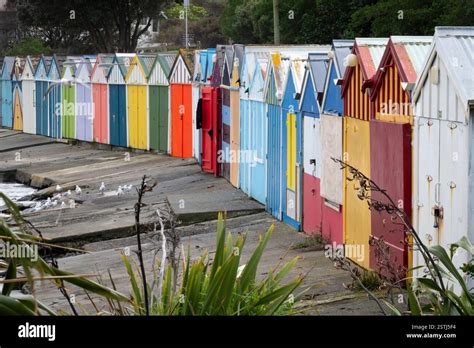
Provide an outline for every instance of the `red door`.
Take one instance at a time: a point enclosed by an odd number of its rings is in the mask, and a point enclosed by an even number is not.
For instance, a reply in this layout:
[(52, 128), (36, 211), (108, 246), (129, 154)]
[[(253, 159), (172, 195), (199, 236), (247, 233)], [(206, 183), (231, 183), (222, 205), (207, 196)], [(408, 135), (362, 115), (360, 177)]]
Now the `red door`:
[(204, 87), (202, 90), (202, 128), (201, 147), (202, 155), (201, 159), (202, 165), (202, 170), (206, 172), (212, 173), (217, 177), (219, 174), (219, 168), (218, 161), (221, 148), (221, 107), (220, 96), (221, 98), (220, 88), (212, 87)]
[[(398, 207), (404, 210), (410, 220), (412, 211), (411, 181), (412, 177), (411, 138), (411, 124), (403, 124), (371, 120), (370, 122), (371, 162), (370, 166), (371, 178), (382, 188), (386, 190)], [(403, 225), (392, 219), (392, 215), (385, 212), (371, 214), (372, 243), (370, 245), (370, 267), (388, 277), (393, 276), (389, 271), (397, 271), (399, 277), (404, 277), (408, 266), (408, 246), (406, 232)], [(373, 192), (373, 198), (384, 203), (389, 203), (381, 193)]]
[(93, 95), (94, 115), (93, 126), (94, 141), (99, 143), (108, 144), (108, 112), (107, 89), (107, 85), (103, 84), (93, 84)]
[(192, 135), (192, 86), (189, 84), (171, 84), (171, 129), (172, 133), (171, 138), (171, 153), (173, 157), (188, 158), (192, 157), (192, 146), (193, 142)]

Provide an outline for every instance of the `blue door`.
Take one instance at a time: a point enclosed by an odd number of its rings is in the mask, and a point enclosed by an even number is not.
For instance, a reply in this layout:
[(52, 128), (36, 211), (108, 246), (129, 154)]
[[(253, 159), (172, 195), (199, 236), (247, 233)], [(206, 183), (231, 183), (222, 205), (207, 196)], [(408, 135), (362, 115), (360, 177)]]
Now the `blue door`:
[(11, 80), (3, 80), (2, 83), (2, 126), (5, 127), (12, 128), (13, 124), (13, 92), (12, 88), (13, 88)]
[(250, 101), (250, 108), (251, 112), (250, 129), (251, 134), (250, 141), (250, 146), (253, 160), (252, 161), (250, 171), (250, 196), (262, 204), (266, 204), (266, 158), (267, 138), (266, 115), (266, 104), (259, 101)]
[(268, 161), (267, 184), (267, 211), (270, 213), (276, 218), (280, 220), (282, 219), (282, 208), (281, 204), (282, 200), (281, 193), (281, 188), (283, 179), (282, 172), (282, 167), (281, 154), (282, 150), (281, 145), (281, 135), (282, 137), (281, 128), (282, 125), (281, 120), (281, 109), (278, 105), (268, 104)]
[(36, 91), (35, 95), (36, 101), (36, 121), (37, 127), (36, 132), (38, 135), (49, 136), (48, 121), (48, 96), (45, 96), (48, 87), (48, 83), (45, 81), (36, 81)]
[(48, 111), (49, 133), (51, 137), (56, 138), (61, 138), (61, 112), (60, 114), (61, 106), (61, 85), (57, 84), (51, 90), (48, 95), (49, 110)]
[(126, 147), (127, 145), (126, 113), (126, 94), (125, 85), (109, 85), (109, 104), (110, 110), (109, 114), (110, 120), (110, 144), (115, 146)]

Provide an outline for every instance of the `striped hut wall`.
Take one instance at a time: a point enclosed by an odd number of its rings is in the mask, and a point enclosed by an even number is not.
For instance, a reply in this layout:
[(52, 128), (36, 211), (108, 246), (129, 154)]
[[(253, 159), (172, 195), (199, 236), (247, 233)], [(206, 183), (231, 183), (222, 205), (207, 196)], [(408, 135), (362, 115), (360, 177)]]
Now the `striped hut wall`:
[(409, 95), (402, 87), (402, 81), (397, 67), (392, 59), (386, 67), (380, 87), (374, 103), (375, 113), (375, 119), (396, 122), (411, 122), (410, 117), (413, 113)]
[(345, 116), (367, 121), (371, 119), (372, 105), (369, 95), (368, 90), (362, 92), (362, 86), (363, 82), (362, 71), (359, 64), (357, 65), (350, 76), (350, 80), (346, 96), (344, 99), (345, 107)]

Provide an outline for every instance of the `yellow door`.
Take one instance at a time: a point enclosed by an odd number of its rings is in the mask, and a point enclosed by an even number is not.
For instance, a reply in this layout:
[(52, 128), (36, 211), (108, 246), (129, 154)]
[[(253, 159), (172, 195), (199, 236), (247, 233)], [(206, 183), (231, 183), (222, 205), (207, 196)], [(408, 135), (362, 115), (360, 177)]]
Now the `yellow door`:
[(13, 128), (16, 130), (23, 130), (23, 125), (22, 112), (20, 100), (19, 90), (15, 88), (14, 105), (14, 117)]
[(129, 147), (134, 148), (138, 148), (138, 142), (137, 135), (138, 131), (137, 118), (138, 118), (137, 113), (138, 109), (137, 86), (129, 85), (128, 88), (128, 106), (129, 140)]
[(138, 107), (137, 124), (137, 129), (138, 149), (148, 149), (147, 114), (147, 86), (137, 86)]
[(296, 115), (288, 112), (287, 117), (287, 188), (294, 192), (296, 184), (296, 141)]
[[(344, 236), (346, 256), (365, 268), (369, 269), (369, 239), (371, 235), (371, 213), (368, 207), (367, 201), (358, 199), (358, 194), (360, 185), (357, 180), (350, 181), (346, 178), (351, 178), (350, 170), (345, 169), (344, 174)], [(344, 116), (344, 157), (346, 162), (360, 171), (370, 178), (370, 133), (369, 122)]]

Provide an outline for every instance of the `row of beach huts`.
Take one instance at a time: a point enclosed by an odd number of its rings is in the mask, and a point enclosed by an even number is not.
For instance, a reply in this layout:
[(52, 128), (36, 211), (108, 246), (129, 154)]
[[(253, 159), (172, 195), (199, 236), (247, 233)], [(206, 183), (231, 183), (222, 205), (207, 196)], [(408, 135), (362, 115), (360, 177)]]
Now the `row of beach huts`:
[[(436, 27), (434, 37), (402, 36), (333, 41), (332, 45), (245, 46), (237, 44), (199, 50), (180, 50), (176, 53), (140, 54), (101, 54), (86, 56), (4, 57), (1, 67), (0, 110), (1, 126), (33, 134), (114, 145), (118, 147), (157, 151), (184, 158), (195, 157), (205, 172), (224, 177), (233, 185), (264, 205), (273, 216), (308, 234), (319, 234), (331, 244), (357, 247), (360, 252), (346, 255), (362, 266), (390, 275), (424, 264), (402, 225), (387, 213), (370, 210), (366, 201), (360, 199), (360, 183), (331, 158), (337, 158), (358, 169), (387, 191), (399, 207), (405, 211), (425, 244), (448, 246), (465, 236), (474, 241), (474, 53), (474, 27)], [(460, 266), (467, 261), (468, 255), (458, 251), (453, 259)]]

